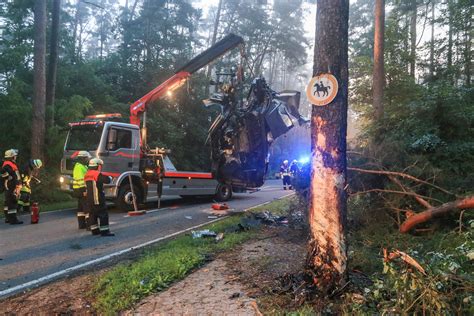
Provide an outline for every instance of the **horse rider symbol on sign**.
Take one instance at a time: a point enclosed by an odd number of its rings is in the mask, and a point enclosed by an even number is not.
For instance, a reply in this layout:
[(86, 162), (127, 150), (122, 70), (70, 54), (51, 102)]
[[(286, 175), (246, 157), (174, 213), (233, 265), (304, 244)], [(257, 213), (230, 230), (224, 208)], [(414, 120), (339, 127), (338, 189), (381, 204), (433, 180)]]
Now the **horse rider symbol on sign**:
[(323, 106), (328, 104), (333, 101), (338, 91), (338, 84), (337, 80), (333, 75), (329, 74), (321, 74), (321, 75), (313, 77), (307, 87), (306, 92), (308, 98), (311, 103), (318, 106)]

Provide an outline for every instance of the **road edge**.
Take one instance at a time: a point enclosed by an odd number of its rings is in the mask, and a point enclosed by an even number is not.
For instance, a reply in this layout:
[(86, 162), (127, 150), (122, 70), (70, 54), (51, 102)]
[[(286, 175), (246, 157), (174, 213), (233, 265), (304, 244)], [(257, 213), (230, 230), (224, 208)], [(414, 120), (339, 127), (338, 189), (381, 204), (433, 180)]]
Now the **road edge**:
[[(112, 253), (71, 267), (42, 277), (22, 284), (20, 284), (8, 289), (0, 291), (0, 300), (6, 299), (23, 291), (29, 290), (46, 284), (56, 280), (65, 275), (82, 270), (83, 269), (109, 260), (139, 249), (146, 247), (164, 240), (172, 238), (182, 234), (224, 219), (229, 217), (229, 215), (221, 217), (180, 231), (161, 237)], [(246, 212), (258, 207), (264, 206), (277, 200), (286, 198), (295, 194), (294, 192), (274, 199), (245, 209), (241, 212)]]

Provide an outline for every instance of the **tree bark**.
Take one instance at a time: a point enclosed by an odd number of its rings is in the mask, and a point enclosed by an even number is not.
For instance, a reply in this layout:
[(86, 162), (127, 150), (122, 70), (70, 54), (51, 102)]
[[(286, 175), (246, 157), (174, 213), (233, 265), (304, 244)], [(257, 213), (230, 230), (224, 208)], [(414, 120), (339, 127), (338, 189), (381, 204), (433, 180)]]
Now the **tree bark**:
[(410, 29), (410, 38), (411, 42), (410, 49), (410, 76), (414, 78), (415, 77), (416, 57), (416, 44), (417, 34), (416, 30), (417, 20), (417, 2), (416, 0), (412, 0), (411, 5)]
[(61, 0), (53, 0), (52, 17), (51, 36), (50, 43), (49, 70), (47, 81), (46, 96), (46, 104), (50, 106), (50, 123), (53, 127), (55, 123), (55, 101), (56, 79), (57, 75), (58, 53), (59, 32), (60, 16), (60, 12)]
[(46, 84), (45, 59), (46, 49), (46, 0), (36, 0), (34, 8), (34, 77), (32, 127), (31, 150), (32, 157), (37, 158), (44, 159), (45, 125)]
[(374, 58), (373, 81), (373, 104), (376, 120), (380, 121), (383, 117), (384, 113), (383, 102), (383, 90), (385, 81), (384, 68), (384, 31), (385, 9), (385, 0), (376, 0), (375, 5), (375, 21), (374, 44)]
[(474, 196), (468, 196), (466, 198), (446, 203), (417, 214), (410, 217), (400, 226), (400, 233), (407, 233), (417, 225), (421, 223), (425, 222), (435, 217), (446, 213), (452, 210), (459, 210), (471, 208), (474, 208)]
[(319, 0), (317, 4), (316, 25), (316, 34), (314, 54), (314, 62), (313, 75), (324, 73), (332, 73), (338, 81), (339, 90), (334, 100), (326, 106), (313, 106), (311, 122), (312, 163), (309, 219), (311, 239), (308, 246), (307, 265), (313, 277), (313, 281), (317, 288), (326, 295), (344, 283), (346, 275), (347, 253), (345, 234), (347, 201), (347, 196), (345, 191), (346, 179), (346, 144), (347, 122), (348, 74), (348, 24), (349, 0)]

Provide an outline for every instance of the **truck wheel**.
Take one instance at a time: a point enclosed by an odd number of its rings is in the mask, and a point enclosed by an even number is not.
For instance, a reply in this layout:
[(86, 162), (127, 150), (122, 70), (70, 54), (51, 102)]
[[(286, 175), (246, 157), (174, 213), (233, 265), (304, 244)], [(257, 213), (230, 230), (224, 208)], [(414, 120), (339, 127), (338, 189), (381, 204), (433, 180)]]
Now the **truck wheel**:
[[(128, 211), (133, 210), (133, 198), (130, 184), (126, 183), (128, 184), (121, 185), (118, 196), (115, 203), (118, 208), (123, 211)], [(142, 191), (136, 186), (134, 186), (135, 196), (136, 194), (137, 205), (140, 205), (142, 203), (143, 197)]]
[(228, 184), (224, 184), (222, 183), (218, 185), (217, 190), (215, 197), (217, 201), (222, 202), (224, 202), (230, 200), (232, 197), (232, 186)]

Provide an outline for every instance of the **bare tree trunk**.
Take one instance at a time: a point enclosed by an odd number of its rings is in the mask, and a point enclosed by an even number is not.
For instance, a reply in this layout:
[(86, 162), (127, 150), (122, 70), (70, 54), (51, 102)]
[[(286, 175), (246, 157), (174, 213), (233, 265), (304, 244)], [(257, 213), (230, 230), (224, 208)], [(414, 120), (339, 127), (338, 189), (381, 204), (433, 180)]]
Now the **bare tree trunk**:
[(431, 81), (434, 76), (434, 71), (435, 67), (434, 62), (434, 49), (435, 43), (434, 45), (435, 37), (435, 0), (432, 0), (431, 7), (431, 31), (430, 52), (430, 64), (429, 68), (430, 76)]
[(375, 21), (374, 44), (374, 58), (373, 81), (373, 105), (375, 112), (375, 117), (378, 121), (383, 118), (384, 113), (383, 102), (383, 90), (385, 81), (384, 68), (384, 31), (385, 9), (385, 0), (376, 0), (375, 5)]
[[(214, 24), (213, 34), (212, 36), (211, 45), (209, 46), (213, 46), (216, 43), (218, 30), (220, 21), (220, 18), (223, 0), (219, 0), (215, 19)], [(208, 65), (206, 75), (207, 81), (210, 79), (212, 71), (212, 63)], [(207, 82), (206, 86), (206, 97), (209, 93), (209, 85)]]
[(417, 2), (416, 0), (412, 0), (411, 5), (410, 31), (410, 38), (411, 42), (410, 49), (410, 76), (415, 77), (416, 57), (416, 46), (417, 34), (416, 30), (417, 20)]
[(46, 104), (50, 106), (51, 111), (50, 122), (51, 126), (54, 126), (55, 122), (55, 99), (56, 79), (57, 75), (58, 53), (59, 30), (60, 18), (60, 12), (61, 0), (53, 0), (52, 17), (51, 36), (50, 43), (49, 70), (49, 74), (47, 79), (46, 100)]
[(316, 24), (316, 42), (314, 54), (314, 62), (313, 75), (329, 72), (335, 76), (339, 84), (339, 90), (334, 100), (326, 106), (313, 106), (311, 122), (312, 162), (309, 220), (311, 239), (308, 246), (307, 266), (312, 272), (313, 282), (322, 293), (328, 294), (337, 287), (342, 285), (345, 280), (346, 272), (347, 252), (345, 235), (347, 199), (345, 190), (346, 180), (346, 144), (347, 122), (348, 76), (348, 26), (349, 0), (319, 0), (317, 5)]
[(36, 0), (34, 8), (34, 78), (33, 105), (32, 126), (31, 153), (32, 157), (43, 159), (44, 155), (45, 129), (45, 115), (46, 93), (46, 78), (45, 65), (46, 43), (46, 0)]

